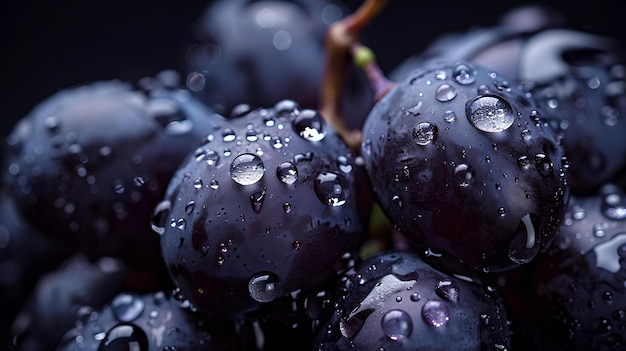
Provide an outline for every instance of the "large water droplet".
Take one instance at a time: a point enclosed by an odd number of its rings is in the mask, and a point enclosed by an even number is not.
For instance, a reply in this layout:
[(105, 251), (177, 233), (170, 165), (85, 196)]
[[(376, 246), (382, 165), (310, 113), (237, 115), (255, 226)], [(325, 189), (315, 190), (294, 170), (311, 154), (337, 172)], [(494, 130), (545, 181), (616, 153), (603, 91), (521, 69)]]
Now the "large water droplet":
[(148, 351), (148, 347), (149, 345), (146, 333), (139, 327), (133, 324), (118, 324), (108, 331), (106, 337), (101, 342), (98, 348), (98, 351), (117, 351), (121, 350), (144, 351)]
[(322, 116), (317, 111), (309, 109), (304, 109), (297, 115), (293, 121), (293, 129), (302, 137), (307, 140), (316, 142), (321, 140), (326, 136), (325, 126), (325, 122)]
[(228, 127), (224, 129), (222, 135), (224, 143), (225, 142), (230, 142), (235, 140), (236, 139), (236, 135), (235, 131), (231, 128)]
[(254, 275), (249, 281), (248, 286), (248, 290), (251, 297), (255, 300), (264, 303), (269, 302), (274, 300), (280, 296), (280, 291), (279, 286), (280, 282), (278, 277), (274, 273), (268, 272), (262, 272)]
[(165, 232), (165, 227), (171, 208), (171, 201), (165, 200), (157, 204), (153, 213), (151, 220), (151, 227), (153, 231), (160, 235)]
[(289, 162), (283, 162), (278, 166), (277, 171), (277, 175), (281, 182), (288, 184), (293, 184), (297, 180), (298, 176), (297, 168), (293, 163)]
[(530, 214), (526, 214), (521, 220), (516, 232), (515, 236), (512, 241), (509, 248), (509, 259), (514, 262), (520, 264), (524, 264), (529, 262), (534, 259), (538, 252), (540, 247), (540, 242), (539, 219), (536, 215)]
[(136, 319), (143, 313), (144, 309), (144, 303), (142, 299), (137, 296), (133, 294), (127, 293), (122, 293), (115, 297), (111, 304), (111, 309), (113, 314), (117, 319), (118, 321), (125, 322), (130, 322)]
[(421, 122), (416, 125), (413, 130), (413, 137), (415, 141), (419, 145), (426, 145), (432, 142), (436, 138), (437, 134), (437, 129), (436, 125), (434, 125), (428, 122)]
[(384, 314), (381, 320), (381, 327), (383, 332), (386, 336), (392, 340), (401, 340), (409, 336), (413, 329), (413, 325), (412, 320), (410, 316), (407, 312), (398, 309), (394, 309), (389, 311)]
[(436, 300), (430, 300), (425, 303), (422, 308), (422, 316), (425, 321), (429, 324), (436, 327), (440, 327), (446, 324), (449, 320), (449, 310), (448, 306), (445, 302)]
[(324, 203), (330, 206), (337, 207), (345, 204), (348, 196), (348, 190), (342, 176), (332, 172), (322, 172), (317, 177), (314, 185), (314, 189), (319, 199)]
[(249, 153), (244, 153), (236, 157), (231, 164), (230, 168), (231, 178), (237, 183), (241, 185), (249, 185), (257, 183), (263, 177), (265, 169), (262, 160), (256, 155)]
[(473, 126), (482, 131), (489, 132), (500, 132), (506, 130), (513, 124), (514, 120), (515, 114), (510, 104), (502, 98), (494, 95), (482, 95), (470, 102), (466, 106), (466, 115)]

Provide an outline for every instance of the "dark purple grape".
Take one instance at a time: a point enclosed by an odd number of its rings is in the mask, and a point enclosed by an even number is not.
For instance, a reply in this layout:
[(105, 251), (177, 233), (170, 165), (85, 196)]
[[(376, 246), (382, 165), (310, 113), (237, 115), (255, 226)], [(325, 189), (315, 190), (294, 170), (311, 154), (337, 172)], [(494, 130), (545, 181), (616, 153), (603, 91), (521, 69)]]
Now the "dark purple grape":
[(75, 327), (67, 331), (57, 350), (68, 351), (80, 350), (91, 351), (119, 351), (123, 350), (144, 351), (161, 350), (165, 351), (184, 350), (244, 350), (240, 345), (234, 323), (211, 319), (190, 309), (188, 301), (180, 300), (163, 292), (156, 292), (148, 294), (140, 295), (129, 293), (120, 293), (108, 302), (103, 308), (95, 310), (79, 309), (75, 323)]
[(510, 83), (506, 78), (475, 64), (460, 62), (432, 61), (409, 74), (381, 99), (368, 116), (363, 131), (362, 156), (378, 201), (397, 229), (418, 247), (451, 254), (470, 266), (487, 271), (505, 270), (531, 261), (551, 239), (562, 218), (568, 198), (567, 163), (563, 150), (553, 132), (542, 120), (542, 112), (525, 91)]
[(355, 190), (365, 171), (356, 162), (353, 154), (317, 111), (299, 108), (295, 101), (285, 100), (270, 108), (253, 110), (247, 115), (233, 119), (208, 136), (206, 143), (198, 148), (181, 166), (172, 179), (163, 202), (156, 206), (153, 225), (156, 232), (160, 233), (163, 256), (172, 276), (183, 292), (197, 308), (212, 315), (236, 319), (252, 313), (262, 305), (297, 290), (318, 287), (334, 275), (336, 265), (344, 253), (357, 250), (363, 239), (364, 227), (361, 219), (368, 207), (368, 194), (360, 194)]
[(66, 261), (54, 271), (40, 278), (30, 297), (28, 302), (16, 318), (12, 327), (13, 339), (19, 351), (51, 350), (55, 348), (61, 340), (66, 331), (73, 327), (77, 311), (84, 313), (100, 309), (104, 304), (108, 302), (123, 288), (128, 277), (128, 271), (123, 262), (118, 259), (103, 257), (94, 262), (90, 262), (83, 254), (77, 254)]
[(169, 179), (180, 163), (213, 129), (216, 121), (223, 119), (192, 98), (188, 91), (170, 86), (165, 72), (160, 79), (142, 79), (140, 89), (118, 81), (96, 82), (60, 91), (42, 102), (17, 124), (8, 138), (8, 157), (4, 172), (6, 185), (26, 219), (44, 234), (62, 240), (72, 247), (83, 251), (91, 258), (106, 256), (120, 257), (129, 263), (155, 272), (161, 261), (158, 237), (150, 230), (150, 220), (153, 208), (163, 197)]
[(1, 189), (0, 194), (0, 303), (2, 312), (0, 316), (0, 349), (7, 346), (10, 339), (10, 327), (17, 313), (22, 309), (32, 290), (41, 276), (54, 269), (66, 258), (72, 254), (72, 250), (61, 242), (43, 235), (35, 229), (21, 215), (12, 198), (5, 189)]
[(336, 311), (327, 325), (322, 328), (314, 349), (321, 350), (448, 350), (456, 349), (479, 350), (510, 350), (510, 340), (508, 320), (504, 307), (498, 293), (475, 276), (448, 275), (433, 268), (416, 255), (407, 251), (375, 254), (360, 264), (355, 271), (349, 271), (344, 280), (344, 297), (338, 300)]
[[(206, 8), (196, 22), (194, 27), (195, 43), (188, 48), (185, 60), (188, 87), (198, 97), (209, 104), (213, 109), (225, 115), (243, 102), (254, 107), (271, 106), (283, 99), (296, 100), (304, 108), (314, 108), (318, 106), (321, 81), (324, 67), (325, 36), (330, 24), (345, 16), (346, 8), (338, 1), (300, 0), (260, 1), (242, 0), (223, 0), (214, 2)], [(355, 70), (350, 71), (343, 98), (344, 113), (348, 127), (360, 128), (373, 102), (373, 94), (364, 76)]]
[(524, 297), (506, 291), (507, 300), (515, 299), (512, 314), (518, 322), (516, 332), (519, 336), (516, 342), (524, 348), (550, 350), (623, 350), (626, 344), (626, 260), (626, 195), (619, 188), (606, 184), (598, 194), (585, 197), (573, 197), (560, 230), (546, 254), (539, 256), (526, 273), (525, 286), (520, 289), (518, 282), (507, 278), (513, 286), (503, 285), (505, 290), (520, 290)]
[(574, 195), (591, 195), (602, 185), (609, 181), (613, 181), (626, 164), (626, 137), (626, 124), (623, 117), (626, 111), (626, 51), (623, 43), (602, 34), (580, 28), (569, 26), (559, 13), (546, 7), (527, 6), (515, 9), (505, 14), (498, 25), (478, 28), (462, 33), (450, 34), (435, 42), (423, 53), (403, 63), (392, 75), (397, 78), (426, 60), (438, 57), (450, 60), (463, 60), (487, 67), (509, 78), (509, 85), (523, 84), (534, 96), (539, 106), (545, 112), (543, 117), (556, 132), (572, 166), (570, 186)]

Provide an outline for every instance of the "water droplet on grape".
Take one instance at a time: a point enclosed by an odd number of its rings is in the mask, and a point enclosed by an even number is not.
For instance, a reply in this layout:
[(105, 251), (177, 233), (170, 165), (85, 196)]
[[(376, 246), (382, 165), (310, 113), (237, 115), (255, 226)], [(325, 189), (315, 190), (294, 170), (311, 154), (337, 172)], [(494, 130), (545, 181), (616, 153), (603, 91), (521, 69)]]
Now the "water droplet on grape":
[(254, 275), (249, 281), (248, 286), (248, 290), (251, 297), (255, 300), (263, 303), (270, 302), (274, 300), (280, 296), (280, 291), (279, 287), (280, 283), (279, 279), (274, 273), (268, 272), (262, 272)]
[(460, 294), (460, 290), (456, 282), (449, 279), (445, 279), (438, 282), (435, 286), (435, 291), (438, 296), (448, 301), (453, 302), (457, 302)]
[(293, 129), (304, 139), (315, 142), (322, 140), (326, 136), (325, 126), (325, 122), (322, 116), (317, 111), (309, 109), (304, 109), (293, 119)]
[(476, 74), (468, 65), (464, 64), (459, 64), (454, 67), (453, 72), (454, 79), (460, 84), (465, 85), (473, 84), (476, 80)]
[(435, 93), (435, 97), (438, 101), (443, 102), (445, 102), (453, 100), (457, 95), (457, 93), (456, 88), (450, 85), (446, 84), (442, 84), (436, 89)]
[(342, 176), (332, 172), (322, 172), (317, 177), (314, 185), (314, 189), (318, 198), (324, 203), (330, 206), (337, 207), (345, 204), (348, 196), (348, 190)]
[(148, 347), (149, 345), (146, 333), (139, 327), (133, 324), (118, 324), (109, 330), (106, 334), (106, 336), (101, 342), (98, 349), (100, 351), (116, 351), (123, 350), (144, 351), (148, 351)]
[(466, 188), (473, 184), (475, 179), (474, 175), (474, 171), (472, 167), (465, 164), (461, 164), (454, 168), (454, 176), (455, 182), (459, 187)]
[(255, 213), (259, 213), (261, 210), (263, 203), (265, 199), (266, 191), (265, 187), (262, 191), (256, 192), (252, 195), (250, 196), (250, 200), (252, 208)]
[(430, 300), (425, 303), (422, 308), (422, 316), (425, 321), (429, 324), (436, 327), (440, 327), (446, 324), (449, 320), (449, 310), (448, 306), (445, 302), (436, 300)]
[(167, 220), (170, 213), (171, 207), (171, 201), (165, 200), (157, 204), (151, 219), (151, 227), (153, 231), (160, 235), (164, 233)]
[(292, 163), (287, 161), (280, 164), (277, 169), (277, 175), (281, 182), (285, 184), (293, 184), (297, 180), (298, 176), (297, 167)]
[(473, 126), (482, 131), (489, 132), (500, 132), (506, 130), (513, 124), (515, 115), (511, 106), (506, 100), (494, 95), (482, 95), (467, 104), (466, 109), (467, 116)]
[(436, 125), (434, 125), (428, 122), (421, 122), (414, 127), (413, 132), (413, 137), (416, 143), (423, 146), (433, 142), (437, 135), (437, 129)]
[(539, 218), (535, 215), (531, 214), (526, 214), (521, 219), (516, 232), (515, 236), (512, 241), (509, 248), (509, 259), (513, 262), (520, 264), (524, 264), (530, 262), (537, 254), (539, 250), (540, 244)]
[(117, 295), (111, 303), (111, 309), (113, 314), (118, 321), (125, 322), (130, 322), (136, 319), (143, 313), (144, 309), (144, 303), (142, 299), (137, 296), (133, 294), (127, 293), (122, 293)]
[(457, 117), (455, 112), (450, 110), (448, 110), (444, 113), (443, 117), (446, 122), (451, 123), (456, 121)]
[(413, 329), (413, 325), (412, 320), (410, 316), (407, 312), (398, 309), (394, 309), (386, 312), (383, 316), (381, 320), (381, 327), (384, 334), (389, 338), (394, 341), (401, 340), (409, 336)]
[(248, 153), (244, 153), (236, 157), (231, 164), (230, 169), (231, 178), (237, 183), (241, 185), (249, 185), (257, 183), (263, 177), (265, 169), (262, 160), (256, 155)]

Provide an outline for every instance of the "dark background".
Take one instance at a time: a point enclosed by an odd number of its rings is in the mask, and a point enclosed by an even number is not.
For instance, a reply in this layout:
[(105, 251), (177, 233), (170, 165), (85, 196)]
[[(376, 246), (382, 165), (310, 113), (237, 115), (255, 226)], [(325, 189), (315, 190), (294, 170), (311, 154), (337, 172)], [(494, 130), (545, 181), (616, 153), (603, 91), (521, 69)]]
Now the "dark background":
[[(28, 4), (23, 1), (2, 1), (0, 5), (0, 137), (4, 137), (19, 118), (25, 115), (38, 103), (59, 90), (90, 81), (115, 79), (132, 80), (155, 74), (164, 69), (181, 69), (185, 47), (194, 41), (191, 31), (192, 24), (210, 0), (154, 1), (143, 0), (119, 1), (55, 1), (48, 4)], [(466, 30), (472, 27), (494, 24), (505, 11), (526, 1), (443, 1), (391, 0), (388, 7), (365, 31), (366, 42), (376, 51), (381, 68), (388, 72), (404, 58), (421, 50), (439, 35), (449, 32)], [(581, 4), (571, 4), (559, 9), (574, 26), (589, 25), (597, 31), (625, 40), (626, 29), (622, 17), (626, 12), (626, 5), (600, 1), (594, 1)], [(361, 0), (344, 0), (348, 8), (357, 8)]]

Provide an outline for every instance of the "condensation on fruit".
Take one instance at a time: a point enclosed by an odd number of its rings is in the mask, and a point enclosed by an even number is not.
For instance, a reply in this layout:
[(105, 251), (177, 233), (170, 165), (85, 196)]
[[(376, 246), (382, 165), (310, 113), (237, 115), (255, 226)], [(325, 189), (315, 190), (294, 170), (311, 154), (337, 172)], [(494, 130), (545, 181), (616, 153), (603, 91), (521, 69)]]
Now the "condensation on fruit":
[(513, 125), (515, 118), (515, 114), (511, 105), (504, 99), (495, 95), (480, 96), (469, 102), (466, 106), (466, 113), (469, 120), (474, 127), (485, 132), (500, 132), (505, 130)]
[(236, 157), (231, 164), (230, 169), (230, 173), (233, 180), (240, 185), (251, 185), (260, 181), (264, 174), (265, 168), (262, 160), (256, 155), (248, 153), (243, 153)]

